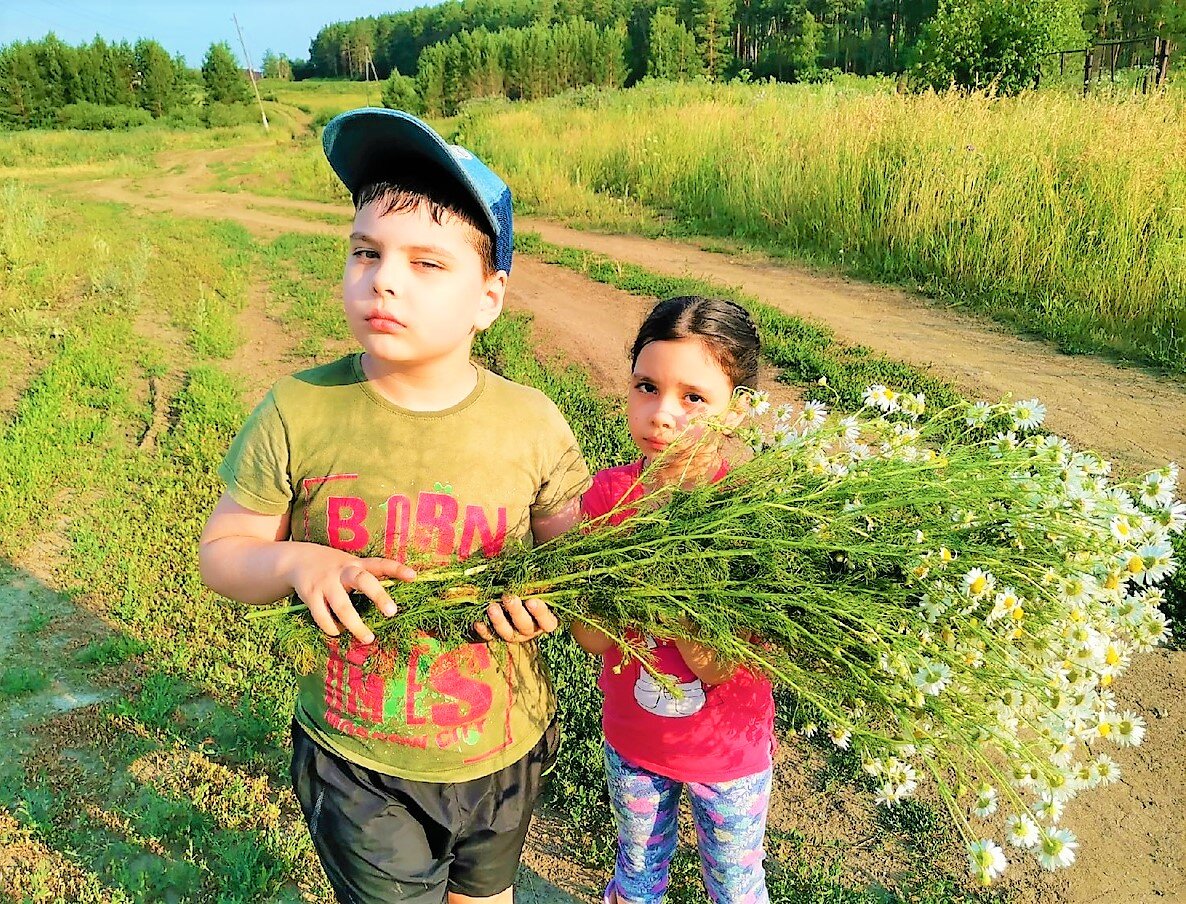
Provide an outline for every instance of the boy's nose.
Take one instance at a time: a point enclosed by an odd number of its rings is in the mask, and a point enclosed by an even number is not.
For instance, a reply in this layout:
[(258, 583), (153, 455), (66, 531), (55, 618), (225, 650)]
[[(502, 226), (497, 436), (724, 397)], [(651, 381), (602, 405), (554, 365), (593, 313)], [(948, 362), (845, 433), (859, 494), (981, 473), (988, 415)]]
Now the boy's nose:
[(376, 294), (397, 296), (401, 294), (404, 281), (403, 269), (397, 261), (384, 261), (374, 270), (373, 286)]

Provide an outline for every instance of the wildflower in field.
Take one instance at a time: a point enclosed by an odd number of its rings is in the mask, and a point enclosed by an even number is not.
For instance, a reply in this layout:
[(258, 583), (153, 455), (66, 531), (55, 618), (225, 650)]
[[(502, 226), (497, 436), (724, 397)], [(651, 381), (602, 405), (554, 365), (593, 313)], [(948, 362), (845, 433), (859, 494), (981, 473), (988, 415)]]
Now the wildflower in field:
[(912, 418), (916, 420), (925, 413), (926, 408), (925, 397), (924, 393), (920, 392), (915, 394), (909, 393), (904, 393), (898, 398), (900, 410)]
[(1002, 849), (992, 839), (981, 839), (968, 844), (969, 867), (971, 875), (982, 884), (987, 885), (1002, 874), (1007, 866), (1007, 860)]
[(766, 413), (770, 408), (769, 393), (764, 391), (754, 390), (753, 391), (745, 392), (740, 395), (742, 402), (743, 409), (747, 414), (755, 417), (759, 417)]
[(1041, 829), (1037, 847), (1037, 856), (1040, 864), (1047, 870), (1053, 870), (1069, 866), (1075, 861), (1075, 853), (1078, 843), (1073, 833), (1066, 829), (1060, 828)]
[(834, 745), (842, 749), (848, 749), (849, 747), (852, 735), (850, 730), (844, 726), (833, 724), (828, 727), (827, 733)]

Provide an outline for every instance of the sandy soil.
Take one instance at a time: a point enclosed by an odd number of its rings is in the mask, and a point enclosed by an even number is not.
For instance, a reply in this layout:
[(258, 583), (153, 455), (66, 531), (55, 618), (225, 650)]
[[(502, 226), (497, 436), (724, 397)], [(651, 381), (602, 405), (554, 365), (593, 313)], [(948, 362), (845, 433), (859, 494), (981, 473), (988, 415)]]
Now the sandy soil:
[[(1015, 337), (992, 325), (899, 291), (816, 275), (766, 261), (703, 251), (690, 243), (587, 234), (544, 222), (520, 221), (519, 228), (537, 230), (550, 242), (599, 251), (662, 273), (696, 276), (735, 286), (781, 309), (827, 323), (841, 338), (923, 366), (955, 382), (966, 393), (985, 398), (1038, 396), (1048, 405), (1051, 427), (1133, 469), (1186, 457), (1186, 385), (1133, 368), (1119, 367), (1097, 358), (1062, 356), (1044, 343)], [(1022, 904), (1186, 904), (1186, 704), (1186, 652), (1162, 652), (1140, 656), (1117, 688), (1118, 698), (1148, 719), (1147, 742), (1137, 750), (1110, 750), (1125, 771), (1122, 783), (1070, 806), (1064, 821), (1081, 836), (1081, 862), (1072, 870), (1049, 875), (1028, 867), (1016, 868), (1008, 885)], [(587, 369), (595, 383), (613, 393), (621, 388), (627, 345), (649, 302), (522, 256), (516, 262), (507, 306), (533, 313), (536, 343), (542, 355), (559, 356)], [(208, 176), (204, 163), (218, 155), (228, 160), (249, 151), (238, 149), (166, 155), (161, 161), (161, 175), (142, 180), (76, 181), (69, 189), (143, 210), (235, 219), (265, 237), (284, 231), (342, 235), (342, 228), (299, 217), (304, 213), (348, 213), (332, 205), (195, 191)], [(852, 829), (868, 823), (871, 801), (822, 797), (810, 790), (800, 768), (781, 768), (780, 801), (775, 808), (775, 824), (822, 838), (852, 839)], [(255, 376), (244, 389), (247, 402), (267, 385), (267, 375), (296, 368), (266, 352), (283, 331), (267, 315), (261, 295), (252, 294), (252, 311), (243, 313), (246, 343), (234, 365)], [(592, 900), (591, 878), (575, 871), (567, 860), (537, 841), (525, 859), (531, 878), (525, 897), (537, 901)], [(900, 852), (871, 850), (863, 868), (869, 876), (891, 874)]]

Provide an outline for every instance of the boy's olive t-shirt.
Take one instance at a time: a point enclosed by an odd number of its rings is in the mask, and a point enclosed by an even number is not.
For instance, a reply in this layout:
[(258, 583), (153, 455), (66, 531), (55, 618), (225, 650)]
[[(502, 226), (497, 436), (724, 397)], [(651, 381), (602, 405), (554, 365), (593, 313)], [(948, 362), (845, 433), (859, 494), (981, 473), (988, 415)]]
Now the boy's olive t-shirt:
[[(588, 488), (589, 476), (572, 431), (552, 402), (540, 393), (479, 368), (475, 390), (455, 407), (435, 412), (413, 412), (394, 405), (369, 386), (357, 354), (280, 380), (248, 418), (219, 469), (231, 496), (247, 509), (265, 514), (290, 513), (290, 539), (328, 545), (362, 556), (379, 556), (418, 563), (497, 554), (509, 543), (531, 543), (530, 518), (553, 513)], [(295, 717), (316, 741), (355, 763), (385, 773), (419, 781), (458, 782), (490, 774), (520, 759), (537, 742), (554, 714), (554, 696), (536, 644), (473, 644), (443, 653), (430, 637), (421, 637), (407, 656), (394, 651), (395, 667), (383, 676), (361, 670), (361, 663), (375, 652), (353, 640), (343, 656), (332, 641), (327, 669), (301, 678)]]

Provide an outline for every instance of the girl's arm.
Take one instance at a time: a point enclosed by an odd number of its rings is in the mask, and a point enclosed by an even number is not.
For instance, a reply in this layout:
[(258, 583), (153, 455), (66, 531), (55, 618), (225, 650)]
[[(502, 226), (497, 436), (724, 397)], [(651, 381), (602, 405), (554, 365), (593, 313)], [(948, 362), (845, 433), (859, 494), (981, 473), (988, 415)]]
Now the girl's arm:
[(674, 637), (673, 641), (684, 661), (702, 683), (708, 685), (718, 685), (730, 679), (737, 671), (737, 664), (721, 662), (716, 652), (697, 642)]
[(571, 625), (570, 630), (573, 637), (580, 646), (587, 652), (594, 655), (602, 655), (616, 644), (606, 634), (582, 621), (576, 620)]

